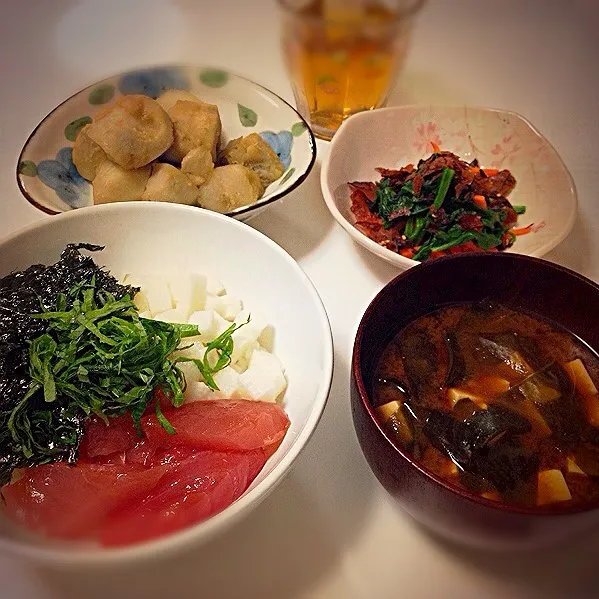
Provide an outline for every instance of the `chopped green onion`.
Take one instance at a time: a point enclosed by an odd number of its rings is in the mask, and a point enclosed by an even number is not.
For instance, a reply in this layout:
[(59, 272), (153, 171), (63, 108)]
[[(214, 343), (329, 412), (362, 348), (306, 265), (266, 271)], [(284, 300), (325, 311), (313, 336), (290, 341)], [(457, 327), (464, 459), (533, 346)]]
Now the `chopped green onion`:
[(525, 214), (526, 210), (526, 206), (522, 205), (513, 205), (512, 207), (516, 214), (520, 215)]

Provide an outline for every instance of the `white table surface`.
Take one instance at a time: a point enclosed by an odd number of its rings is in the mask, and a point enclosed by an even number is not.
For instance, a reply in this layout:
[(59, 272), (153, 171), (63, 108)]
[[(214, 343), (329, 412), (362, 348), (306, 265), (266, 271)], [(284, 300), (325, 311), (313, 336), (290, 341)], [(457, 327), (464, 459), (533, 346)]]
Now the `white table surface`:
[[(457, 547), (429, 536), (392, 504), (367, 467), (356, 440), (350, 416), (348, 390), (350, 351), (357, 324), (368, 302), (397, 272), (390, 266), (356, 246), (328, 214), (320, 192), (318, 163), (305, 185), (250, 223), (277, 241), (301, 264), (318, 288), (330, 317), (335, 343), (335, 375), (327, 409), (315, 435), (280, 488), (241, 523), (206, 546), (171, 561), (119, 571), (65, 575), (27, 566), (0, 555), (0, 597), (8, 599), (233, 598), (353, 598), (466, 599), (558, 598), (578, 599), (599, 597), (599, 580), (596, 574), (599, 533), (567, 543), (560, 548), (519, 555), (496, 555)], [(464, 103), (510, 109), (525, 115), (550, 139), (571, 170), (579, 190), (580, 214), (571, 236), (547, 257), (599, 281), (599, 153), (599, 3), (595, 0), (430, 0), (418, 23), (408, 64), (390, 103)], [(0, 11), (0, 237), (43, 217), (20, 196), (14, 177), (16, 159), (26, 137), (43, 116), (73, 91), (115, 72), (143, 65), (180, 62), (219, 66), (244, 74), (293, 102), (278, 46), (278, 17), (273, 0), (1, 0)], [(329, 149), (326, 143), (318, 142), (319, 162)]]

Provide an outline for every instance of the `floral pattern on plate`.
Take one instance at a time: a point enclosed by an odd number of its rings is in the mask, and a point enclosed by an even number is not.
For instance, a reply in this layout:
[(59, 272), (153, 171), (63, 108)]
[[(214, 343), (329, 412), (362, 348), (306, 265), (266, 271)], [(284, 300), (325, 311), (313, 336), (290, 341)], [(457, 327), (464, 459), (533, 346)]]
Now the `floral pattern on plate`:
[(190, 83), (186, 75), (182, 70), (175, 68), (158, 68), (146, 69), (127, 73), (120, 77), (118, 84), (118, 88), (121, 94), (125, 95), (134, 94), (142, 94), (155, 99), (165, 91), (171, 89), (177, 89), (190, 90)]
[(37, 175), (44, 184), (55, 191), (59, 198), (68, 205), (73, 208), (78, 208), (88, 205), (90, 198), (91, 187), (90, 183), (79, 174), (72, 160), (72, 147), (63, 147), (57, 152), (55, 160), (43, 160), (37, 166)]
[(260, 133), (261, 137), (270, 145), (281, 161), (286, 170), (288, 169), (291, 163), (291, 152), (293, 145), (293, 134), (289, 131), (282, 131), (277, 134), (271, 131), (265, 131)]

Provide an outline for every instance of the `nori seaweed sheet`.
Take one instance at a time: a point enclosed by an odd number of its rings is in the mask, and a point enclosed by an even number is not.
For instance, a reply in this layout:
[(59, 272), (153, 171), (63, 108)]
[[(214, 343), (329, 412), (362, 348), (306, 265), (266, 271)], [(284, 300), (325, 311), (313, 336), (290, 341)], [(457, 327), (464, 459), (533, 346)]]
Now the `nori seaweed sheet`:
[[(0, 485), (8, 482), (14, 468), (24, 467), (52, 461), (77, 461), (79, 442), (83, 433), (84, 418), (80, 415), (74, 416), (58, 406), (52, 410), (50, 418), (40, 422), (32, 422), (32, 428), (41, 444), (47, 443), (46, 452), (39, 452), (28, 458), (23, 454), (21, 446), (14, 441), (8, 427), (8, 421), (13, 410), (23, 398), (29, 388), (29, 341), (43, 334), (48, 326), (46, 321), (31, 318), (29, 314), (54, 309), (58, 294), (67, 292), (82, 281), (90, 281), (95, 276), (96, 287), (111, 292), (118, 300), (126, 295), (133, 297), (137, 289), (120, 283), (109, 273), (98, 266), (90, 256), (83, 255), (79, 250), (102, 251), (102, 246), (81, 243), (67, 245), (58, 262), (49, 266), (39, 264), (30, 266), (27, 270), (11, 273), (0, 280)], [(44, 404), (42, 396), (30, 398), (32, 408), (48, 411), (48, 404)], [(61, 437), (73, 439), (73, 432), (77, 439), (77, 443), (60, 443)]]

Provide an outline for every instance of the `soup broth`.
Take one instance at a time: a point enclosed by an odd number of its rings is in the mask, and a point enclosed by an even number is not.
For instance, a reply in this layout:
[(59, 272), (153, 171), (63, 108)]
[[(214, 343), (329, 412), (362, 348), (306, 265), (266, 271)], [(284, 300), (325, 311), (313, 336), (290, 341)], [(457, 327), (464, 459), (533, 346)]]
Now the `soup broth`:
[(599, 359), (591, 349), (569, 332), (539, 317), (495, 304), (485, 303), (447, 306), (418, 319), (397, 333), (384, 349), (376, 368), (373, 399), (379, 418), (398, 444), (429, 470), (446, 481), (490, 499), (526, 507), (585, 503), (599, 498), (599, 397), (594, 381), (599, 381)]

